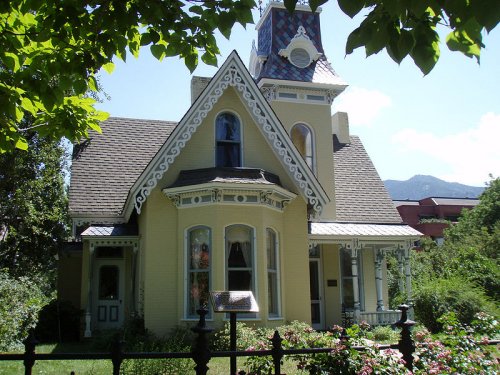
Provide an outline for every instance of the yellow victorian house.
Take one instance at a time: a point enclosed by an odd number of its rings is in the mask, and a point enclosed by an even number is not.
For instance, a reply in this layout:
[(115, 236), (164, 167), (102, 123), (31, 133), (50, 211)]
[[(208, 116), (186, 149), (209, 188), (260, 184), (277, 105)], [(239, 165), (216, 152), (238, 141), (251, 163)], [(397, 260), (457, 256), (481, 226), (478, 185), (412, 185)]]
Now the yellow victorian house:
[[(59, 268), (59, 299), (70, 301), (85, 311), (84, 336), (89, 337), (97, 330), (120, 327), (130, 316), (141, 315), (147, 329), (162, 335), (175, 327), (198, 319), (196, 309), (207, 303), (209, 291), (238, 290), (252, 291), (260, 309), (258, 313), (241, 314), (238, 318), (264, 326), (275, 326), (294, 320), (306, 321), (319, 329), (341, 323), (343, 313), (350, 312), (354, 319), (380, 324), (395, 320), (394, 313), (388, 310), (388, 291), (384, 256), (389, 252), (397, 253), (403, 277), (399, 285), (411, 299), (409, 252), (420, 233), (403, 223), (359, 138), (349, 134), (347, 113), (330, 114), (332, 102), (347, 86), (336, 74), (322, 51), (319, 11), (301, 5), (291, 16), (280, 2), (270, 2), (257, 25), (258, 43), (253, 47), (248, 70), (236, 52), (232, 53), (212, 78), (192, 77), (192, 105), (180, 122), (111, 118), (102, 124), (103, 133), (94, 135), (74, 148), (69, 195), (69, 204), (75, 240), (61, 254)], [(220, 325), (227, 317), (210, 311), (209, 316), (214, 326)]]

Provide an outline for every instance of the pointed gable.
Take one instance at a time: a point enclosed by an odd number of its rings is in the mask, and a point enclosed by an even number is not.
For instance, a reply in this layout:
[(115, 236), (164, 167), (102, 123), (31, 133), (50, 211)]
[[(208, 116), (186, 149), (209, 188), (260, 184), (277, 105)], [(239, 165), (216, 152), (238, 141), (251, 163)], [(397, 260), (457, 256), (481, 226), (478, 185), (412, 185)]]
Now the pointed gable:
[(158, 182), (173, 163), (228, 87), (233, 87), (255, 122), (265, 139), (300, 192), (313, 208), (315, 213), (319, 214), (325, 204), (330, 200), (315, 177), (293, 145), (287, 133), (263, 96), (236, 52), (234, 50), (219, 70), (185, 115), (168, 139), (138, 179), (130, 191), (125, 208), (124, 216), (129, 217), (134, 208), (140, 213), (142, 206), (153, 189), (157, 186)]

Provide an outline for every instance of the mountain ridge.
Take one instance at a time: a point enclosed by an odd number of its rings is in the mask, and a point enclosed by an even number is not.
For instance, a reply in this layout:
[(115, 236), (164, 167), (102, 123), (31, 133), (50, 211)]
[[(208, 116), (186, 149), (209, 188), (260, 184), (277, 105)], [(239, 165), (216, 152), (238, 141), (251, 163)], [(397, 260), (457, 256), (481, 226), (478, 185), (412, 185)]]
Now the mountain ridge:
[(476, 198), (484, 191), (485, 187), (478, 187), (466, 185), (455, 182), (448, 182), (429, 175), (416, 175), (405, 181), (388, 179), (383, 181), (385, 186), (392, 200), (418, 200), (429, 197), (471, 198)]

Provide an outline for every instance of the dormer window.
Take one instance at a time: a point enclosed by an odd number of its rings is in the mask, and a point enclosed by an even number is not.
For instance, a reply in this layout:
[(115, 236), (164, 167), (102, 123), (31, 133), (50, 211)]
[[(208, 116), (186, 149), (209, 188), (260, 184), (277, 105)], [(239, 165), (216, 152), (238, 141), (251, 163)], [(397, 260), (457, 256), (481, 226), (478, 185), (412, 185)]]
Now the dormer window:
[(322, 54), (316, 48), (313, 43), (307, 35), (304, 27), (300, 26), (297, 31), (297, 33), (294, 37), (290, 42), (286, 48), (279, 51), (279, 55), (285, 57), (295, 66), (300, 68), (304, 68), (310, 65), (314, 61), (318, 60)]
[(291, 132), (291, 138), (293, 143), (301, 155), (304, 159), (311, 170), (314, 171), (314, 154), (313, 135), (311, 130), (306, 124), (298, 123), (292, 127)]
[(225, 112), (217, 116), (216, 123), (216, 167), (241, 167), (241, 128), (239, 119), (232, 113)]

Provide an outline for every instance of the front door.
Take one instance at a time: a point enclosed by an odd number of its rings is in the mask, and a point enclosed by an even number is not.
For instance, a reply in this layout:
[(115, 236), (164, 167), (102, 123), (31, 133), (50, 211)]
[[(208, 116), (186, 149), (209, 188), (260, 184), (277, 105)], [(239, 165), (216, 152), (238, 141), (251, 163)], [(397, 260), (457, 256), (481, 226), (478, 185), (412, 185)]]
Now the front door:
[(309, 262), (310, 274), (310, 285), (311, 307), (311, 321), (313, 329), (324, 329), (323, 316), (322, 289), (322, 281), (320, 263), (320, 259), (310, 258)]
[(123, 325), (124, 311), (123, 312), (124, 305), (124, 272), (123, 259), (97, 259), (94, 270), (93, 291), (93, 315), (96, 329), (110, 329), (119, 328)]

